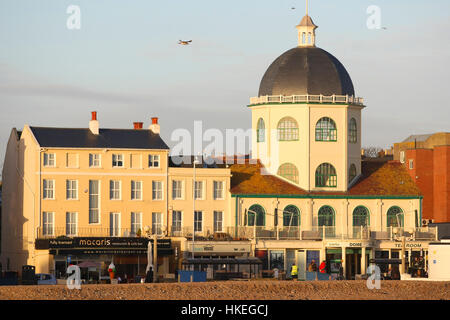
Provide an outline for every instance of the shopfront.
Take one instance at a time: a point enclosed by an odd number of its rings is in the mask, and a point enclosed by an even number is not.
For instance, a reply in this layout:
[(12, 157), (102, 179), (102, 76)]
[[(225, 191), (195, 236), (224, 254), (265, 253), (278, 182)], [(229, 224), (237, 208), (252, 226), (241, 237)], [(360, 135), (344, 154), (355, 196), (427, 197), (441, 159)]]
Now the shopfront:
[[(109, 278), (108, 269), (109, 264), (113, 262), (116, 268), (116, 276), (131, 282), (139, 275), (144, 276), (147, 263), (147, 259), (148, 241), (154, 242), (146, 238), (78, 238), (40, 239), (36, 240), (36, 250), (47, 250), (53, 257), (54, 268), (53, 269), (54, 273), (57, 278), (65, 278), (67, 267), (71, 264), (81, 266), (82, 279), (88, 282), (100, 282)], [(157, 239), (157, 248), (158, 275), (162, 276), (169, 273), (169, 259), (173, 254), (173, 250), (170, 239)]]

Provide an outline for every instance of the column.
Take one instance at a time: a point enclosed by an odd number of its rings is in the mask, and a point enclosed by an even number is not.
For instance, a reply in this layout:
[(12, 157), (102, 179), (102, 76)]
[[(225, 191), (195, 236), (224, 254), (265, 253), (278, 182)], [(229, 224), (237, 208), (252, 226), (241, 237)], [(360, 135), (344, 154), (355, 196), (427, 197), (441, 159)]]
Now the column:
[(308, 210), (305, 215), (305, 219), (304, 223), (301, 224), (304, 225), (304, 230), (310, 231), (311, 229), (312, 231), (313, 209), (314, 201), (311, 199), (307, 201)]
[(349, 202), (348, 200), (344, 200), (342, 203), (342, 206), (343, 210), (341, 216), (341, 227), (342, 239), (347, 239), (348, 237), (348, 210)]
[(366, 248), (364, 247), (362, 247), (361, 256), (361, 274), (366, 274)]
[(343, 274), (346, 279), (346, 248), (344, 245), (341, 250), (342, 250), (342, 255), (341, 253), (342, 258)]

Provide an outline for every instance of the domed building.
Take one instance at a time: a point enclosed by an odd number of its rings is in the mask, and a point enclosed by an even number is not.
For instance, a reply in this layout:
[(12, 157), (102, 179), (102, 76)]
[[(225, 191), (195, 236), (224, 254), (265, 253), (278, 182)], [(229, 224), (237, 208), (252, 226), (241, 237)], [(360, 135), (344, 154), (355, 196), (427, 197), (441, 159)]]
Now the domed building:
[[(308, 279), (307, 267), (312, 262), (327, 261), (327, 273), (337, 273), (342, 262), (346, 279), (353, 279), (365, 273), (370, 259), (407, 257), (402, 266), (406, 271), (413, 258), (426, 255), (428, 243), (436, 238), (436, 230), (431, 228), (421, 228), (422, 206), (422, 194), (400, 163), (381, 158), (367, 160), (361, 156), (361, 115), (365, 106), (362, 98), (356, 95), (352, 79), (343, 64), (332, 54), (316, 46), (316, 25), (307, 13), (296, 27), (298, 31), (298, 45), (282, 54), (269, 65), (260, 82), (258, 95), (251, 98), (249, 106), (252, 116), (252, 154), (249, 163), (231, 165), (231, 193), (235, 201), (235, 211), (231, 220), (235, 225), (235, 236), (252, 238), (252, 250), (264, 263), (263, 269), (279, 269), (288, 272), (294, 263), (298, 266), (300, 279)], [(408, 237), (408, 242), (402, 249), (401, 236)]]
[(364, 107), (362, 99), (355, 96), (355, 92), (352, 80), (346, 69), (338, 59), (323, 49), (316, 47), (316, 26), (309, 15), (305, 15), (298, 26), (298, 46), (283, 53), (269, 66), (260, 83), (258, 96), (250, 99), (250, 108), (252, 112), (252, 127), (256, 133), (252, 141), (254, 157), (260, 159), (268, 171), (306, 190), (328, 190), (347, 191), (350, 184), (361, 172), (361, 111)]

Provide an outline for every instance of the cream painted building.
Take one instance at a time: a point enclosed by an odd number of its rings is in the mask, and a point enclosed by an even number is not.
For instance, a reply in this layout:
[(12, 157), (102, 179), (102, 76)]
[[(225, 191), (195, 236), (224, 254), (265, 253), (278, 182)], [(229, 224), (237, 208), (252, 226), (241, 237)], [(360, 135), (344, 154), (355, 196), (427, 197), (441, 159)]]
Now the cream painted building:
[(298, 26), (298, 46), (284, 53), (269, 66), (260, 84), (258, 96), (251, 98), (249, 108), (252, 115), (252, 161), (246, 160), (246, 164), (194, 164), (192, 156), (180, 162), (169, 156), (169, 149), (159, 135), (160, 128), (156, 117), (146, 131), (139, 122), (133, 130), (101, 129), (94, 113), (88, 129), (44, 128), (26, 126), (20, 133), (13, 128), (7, 149), (3, 174), (3, 201), (1, 262), (4, 269), (20, 271), (23, 264), (36, 265), (38, 272), (52, 272), (61, 277), (68, 263), (93, 261), (101, 264), (101, 271), (113, 260), (121, 273), (142, 274), (145, 268), (147, 243), (144, 236), (145, 230), (158, 234), (158, 274), (163, 275), (172, 274), (191, 256), (206, 258), (231, 258), (255, 256), (261, 259), (266, 270), (277, 268), (288, 273), (294, 262), (300, 267), (299, 277), (304, 280), (309, 263), (326, 260), (328, 272), (335, 273), (342, 261), (345, 275), (349, 280), (365, 273), (370, 258), (401, 258), (401, 251), (405, 252), (405, 267), (416, 257), (427, 257), (428, 243), (437, 237), (435, 228), (421, 227), (422, 195), (402, 165), (397, 161), (384, 162), (373, 159), (361, 159), (361, 143), (363, 99), (356, 97), (352, 81), (344, 66), (331, 54), (315, 46), (317, 27), (307, 14)]
[[(116, 264), (118, 273), (132, 276), (145, 273), (147, 252), (146, 231), (158, 235), (162, 244), (158, 251), (158, 272), (162, 275), (174, 273), (175, 263), (175, 246), (184, 251), (186, 238), (191, 236), (194, 217), (193, 210), (193, 182), (195, 169), (196, 189), (195, 229), (197, 237), (208, 237), (215, 233), (224, 232), (229, 225), (230, 189), (230, 169), (214, 165), (209, 167), (177, 166), (170, 160), (168, 147), (160, 137), (158, 119), (153, 117), (149, 129), (142, 129), (142, 123), (135, 123), (134, 129), (101, 129), (94, 111), (88, 129), (26, 127), (20, 132), (13, 128), (7, 149), (3, 174), (3, 201), (1, 262), (3, 269), (21, 271), (23, 264), (35, 265), (37, 272), (54, 273), (59, 277), (63, 276), (68, 263), (93, 262), (98, 264), (99, 277), (105, 272), (111, 260)], [(176, 245), (171, 245), (171, 235)]]

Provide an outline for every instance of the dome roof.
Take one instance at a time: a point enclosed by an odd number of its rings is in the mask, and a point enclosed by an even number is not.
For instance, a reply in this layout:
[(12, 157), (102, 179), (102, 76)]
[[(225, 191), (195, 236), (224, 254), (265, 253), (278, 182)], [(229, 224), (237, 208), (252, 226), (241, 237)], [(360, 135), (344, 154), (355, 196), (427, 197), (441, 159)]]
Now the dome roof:
[(354, 96), (354, 89), (352, 81), (344, 66), (332, 55), (325, 50), (315, 47), (297, 47), (287, 51), (277, 58), (269, 67), (265, 73), (261, 81), (258, 96), (275, 95), (282, 95), (286, 96), (297, 95), (341, 95), (345, 95)]

